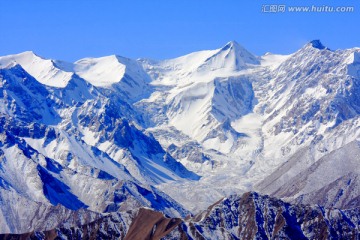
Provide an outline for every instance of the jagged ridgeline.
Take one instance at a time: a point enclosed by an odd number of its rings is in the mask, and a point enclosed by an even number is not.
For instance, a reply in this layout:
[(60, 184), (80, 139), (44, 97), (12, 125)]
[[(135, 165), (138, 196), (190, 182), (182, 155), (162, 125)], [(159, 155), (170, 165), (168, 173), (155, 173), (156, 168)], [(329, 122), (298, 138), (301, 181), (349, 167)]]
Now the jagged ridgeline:
[(257, 57), (235, 42), (230, 42), (218, 49), (195, 52), (178, 58), (159, 61), (146, 59), (135, 60), (115, 55), (98, 58), (85, 58), (72, 63), (47, 59), (30, 52), (0, 57), (0, 232), (3, 238), (72, 239), (76, 238), (177, 239), (358, 239), (359, 235), (360, 111), (360, 49), (332, 50), (317, 40), (310, 42), (291, 55), (266, 54)]

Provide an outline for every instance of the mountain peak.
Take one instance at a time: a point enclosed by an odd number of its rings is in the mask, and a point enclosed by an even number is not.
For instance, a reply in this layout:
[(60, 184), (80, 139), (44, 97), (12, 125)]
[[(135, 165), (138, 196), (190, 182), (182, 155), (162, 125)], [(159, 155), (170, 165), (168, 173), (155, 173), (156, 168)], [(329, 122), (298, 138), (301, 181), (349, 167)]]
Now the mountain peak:
[(38, 56), (35, 52), (31, 51), (25, 51), (16, 55), (29, 56)]
[(206, 60), (205, 62), (212, 62), (212, 67), (216, 69), (219, 68), (224, 68), (224, 65), (225, 66), (230, 69), (236, 70), (240, 70), (247, 66), (247, 64), (259, 64), (259, 61), (256, 56), (255, 56), (235, 41), (230, 41), (215, 54)]
[(309, 46), (310, 45), (314, 48), (316, 48), (320, 50), (327, 49), (329, 49), (323, 45), (320, 40), (311, 40), (313, 41), (309, 42)]
[(0, 66), (11, 66), (14, 64), (19, 64), (26, 71), (38, 81), (43, 84), (54, 87), (65, 87), (71, 78), (73, 74), (72, 72), (68, 72), (62, 69), (58, 68), (59, 62), (50, 59), (46, 59), (37, 55), (32, 51), (26, 51), (21, 53), (17, 54), (0, 57)]
[(15, 62), (19, 64), (23, 63), (24, 62), (33, 61), (34, 58), (40, 58), (32, 51), (26, 51), (24, 52), (23, 52), (16, 54), (4, 56), (0, 58), (0, 65), (7, 65), (11, 63), (11, 62)]
[(231, 41), (229, 41), (222, 49), (222, 50), (226, 50), (232, 48), (243, 48), (240, 44), (233, 40)]

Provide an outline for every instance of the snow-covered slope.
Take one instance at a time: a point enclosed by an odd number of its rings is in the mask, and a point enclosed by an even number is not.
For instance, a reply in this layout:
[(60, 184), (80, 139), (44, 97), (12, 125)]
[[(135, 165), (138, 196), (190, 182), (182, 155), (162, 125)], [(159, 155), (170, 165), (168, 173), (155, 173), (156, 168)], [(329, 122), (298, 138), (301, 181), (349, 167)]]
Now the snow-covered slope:
[(304, 150), (299, 154), (293, 157), (287, 162), (273, 173), (262, 181), (258, 186), (259, 190), (268, 194), (290, 200), (296, 199), (296, 202), (303, 202), (315, 204), (320, 204), (327, 207), (348, 208), (353, 208), (359, 206), (359, 178), (360, 172), (359, 163), (360, 149), (358, 140), (347, 144), (342, 147), (331, 152), (315, 162), (309, 158), (309, 149)]
[(150, 78), (140, 65), (140, 64), (133, 60), (114, 55), (100, 58), (88, 58), (82, 59), (74, 63), (74, 72), (93, 85), (102, 88), (109, 89), (107, 88), (113, 89), (122, 94), (123, 100), (133, 102), (143, 98), (150, 94), (151, 89), (149, 85)]
[[(0, 206), (0, 233), (24, 233), (36, 230), (39, 231), (49, 230), (63, 225), (72, 226), (76, 226), (85, 224), (91, 222), (100, 217), (100, 214), (84, 209), (74, 211), (61, 205), (54, 206), (50, 204), (32, 201), (22, 196), (9, 186), (0, 189), (0, 200), (2, 204)], [(4, 181), (0, 179), (2, 187), (4, 187)]]
[[(355, 74), (353, 70), (349, 72), (349, 68), (351, 69), (356, 68), (357, 63), (348, 60), (360, 51), (359, 49), (340, 50), (332, 51), (324, 47), (317, 41), (313, 41), (295, 53), (270, 74), (271, 79), (266, 86), (268, 92), (259, 107), (264, 109), (265, 120), (264, 131), (269, 132), (273, 135), (276, 143), (287, 142), (282, 146), (278, 146), (286, 148), (284, 153), (293, 153), (299, 148), (293, 145), (302, 145), (307, 142), (326, 137), (335, 131), (338, 126), (343, 125), (343, 127), (352, 123), (357, 120), (359, 113), (359, 76)], [(270, 148), (274, 147), (269, 145)]]
[[(235, 151), (244, 134), (233, 129), (230, 123), (235, 120), (251, 112), (256, 101), (255, 100), (251, 82), (242, 72), (250, 71), (259, 65), (260, 61), (236, 42), (230, 42), (218, 50), (197, 52), (179, 58), (157, 62), (142, 60), (145, 69), (153, 79), (152, 85), (156, 88), (153, 93), (148, 99), (141, 100), (136, 105), (147, 117), (150, 126), (157, 126), (152, 131), (157, 131), (160, 127), (175, 128), (196, 141), (204, 144), (205, 148), (219, 151), (226, 154)], [(151, 109), (158, 109), (156, 113)]]
[[(128, 158), (134, 165), (131, 170), (140, 172), (140, 176), (147, 180), (146, 184), (151, 184), (150, 178), (157, 182), (162, 181), (160, 176), (165, 176), (169, 179), (178, 179), (177, 177), (198, 177), (189, 172), (166, 153), (155, 139), (145, 134), (132, 123), (125, 119), (136, 120), (140, 119), (129, 104), (116, 95), (116, 90), (109, 91), (106, 98), (102, 89), (97, 89), (92, 85), (77, 77), (72, 78), (66, 87), (60, 89), (44, 86), (31, 76), (20, 65), (0, 70), (2, 83), (1, 88), (2, 101), (1, 108), (5, 119), (9, 117), (23, 121), (30, 125), (39, 123), (47, 125), (56, 125), (52, 130), (54, 143), (46, 142), (46, 139), (30, 137), (25, 140), (34, 148), (49, 158), (60, 159), (60, 163), (74, 168), (78, 165), (88, 165), (99, 168), (113, 175), (116, 168), (111, 165), (122, 160), (126, 162)], [(92, 153), (94, 147), (98, 147), (113, 155), (101, 163), (95, 163), (99, 157)], [(71, 157), (66, 160), (65, 152)], [(12, 127), (11, 123), (5, 128)], [(151, 164), (147, 159), (152, 159)], [(93, 162), (89, 161), (89, 156)]]
[(61, 88), (65, 87), (72, 77), (73, 72), (64, 70), (58, 67), (56, 61), (48, 59), (44, 59), (38, 56), (34, 53), (30, 51), (22, 53), (16, 55), (12, 55), (0, 57), (0, 68), (5, 68), (12, 65), (16, 64), (20, 64), (26, 71), (44, 85)]
[[(359, 93), (359, 76), (357, 72), (358, 64), (355, 56), (360, 52), (359, 48), (332, 51), (325, 47), (318, 41), (313, 41), (306, 45), (288, 58), (274, 70), (265, 75), (269, 80), (256, 84), (262, 84), (261, 91), (258, 95), (259, 103), (256, 108), (260, 110), (263, 116), (264, 157), (257, 161), (247, 176), (268, 172), (275, 169), (291, 157), (297, 155), (301, 163), (293, 162), (292, 171), (297, 171), (315, 162), (333, 151), (359, 138)], [(305, 148), (310, 148), (306, 155), (299, 154)]]

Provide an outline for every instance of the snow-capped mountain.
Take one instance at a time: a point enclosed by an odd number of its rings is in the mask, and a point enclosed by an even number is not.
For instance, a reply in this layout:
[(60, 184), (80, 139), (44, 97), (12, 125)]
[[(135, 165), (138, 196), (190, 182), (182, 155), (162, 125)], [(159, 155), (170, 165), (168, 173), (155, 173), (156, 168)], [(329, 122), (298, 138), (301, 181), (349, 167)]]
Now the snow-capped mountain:
[[(195, 215), (223, 197), (255, 190), (298, 204), (320, 204), (326, 207), (351, 208), (358, 206), (360, 196), (358, 189), (360, 166), (358, 159), (360, 124), (360, 48), (332, 51), (316, 39), (289, 56), (269, 53), (257, 57), (235, 42), (230, 42), (218, 49), (195, 52), (178, 58), (159, 61), (146, 59), (135, 60), (115, 55), (98, 58), (85, 58), (72, 63), (42, 58), (31, 52), (0, 57), (0, 189), (2, 232), (20, 233), (35, 230), (38, 225), (33, 223), (27, 231), (23, 223), (16, 226), (16, 221), (27, 221), (19, 215), (25, 215), (37, 222), (47, 215), (78, 223), (76, 211), (83, 211), (89, 220), (101, 213), (118, 211), (120, 215), (128, 210), (146, 207), (173, 217), (184, 217), (191, 212)], [(60, 221), (51, 221), (45, 230), (61, 226)], [(18, 211), (22, 204), (29, 206), (28, 211)], [(45, 214), (32, 216), (32, 212), (41, 212)], [(209, 236), (219, 233), (206, 230)], [(206, 227), (199, 225), (197, 232)], [(129, 229), (129, 222), (122, 227)]]
[[(146, 134), (129, 121), (136, 113), (126, 101), (119, 101), (120, 97), (115, 94), (116, 90), (110, 90), (108, 97), (104, 95), (106, 91), (95, 86), (73, 73), (66, 86), (56, 87), (51, 84), (45, 84), (28, 73), (18, 62), (23, 61), (23, 54), (5, 58), (0, 60), (5, 67), (0, 70), (1, 114), (0, 141), (1, 169), (0, 173), (3, 216), (2, 223), (3, 231), (20, 232), (31, 230), (31, 226), (27, 229), (14, 224), (14, 219), (29, 221), (21, 218), (17, 209), (24, 201), (29, 207), (27, 215), (42, 209), (47, 209), (52, 205), (59, 204), (70, 210), (85, 208), (97, 212), (115, 211), (119, 209), (125, 210), (138, 206), (144, 206), (160, 209), (167, 214), (176, 216), (187, 215), (187, 211), (168, 196), (153, 187), (155, 183), (185, 178), (198, 179), (197, 175), (189, 171), (169, 155), (151, 135)], [(36, 60), (41, 59), (33, 55)]]
[[(187, 206), (193, 207), (192, 198), (196, 198), (203, 209), (211, 202), (202, 203), (204, 199), (211, 199), (214, 203), (216, 197), (238, 191), (252, 190), (255, 183), (262, 180), (303, 148), (311, 147), (312, 163), (329, 153), (358, 138), (359, 134), (359, 108), (358, 104), (359, 92), (358, 48), (333, 51), (323, 46), (320, 41), (316, 40), (307, 44), (294, 54), (284, 56), (268, 53), (260, 57), (251, 56), (237, 44), (232, 42), (217, 50), (196, 52), (176, 59), (157, 61), (140, 60), (153, 80), (154, 91), (149, 98), (139, 101), (135, 105), (149, 121), (147, 131), (152, 133), (164, 147), (187, 167), (203, 176), (196, 184), (198, 189), (208, 189), (205, 191), (199, 190), (201, 197), (186, 190), (193, 184), (180, 183), (176, 191), (173, 184), (164, 184), (159, 187)], [(212, 62), (207, 59), (218, 59), (219, 55), (227, 65), (221, 65), (218, 60)], [(241, 67), (233, 67), (238, 62), (242, 62)]]

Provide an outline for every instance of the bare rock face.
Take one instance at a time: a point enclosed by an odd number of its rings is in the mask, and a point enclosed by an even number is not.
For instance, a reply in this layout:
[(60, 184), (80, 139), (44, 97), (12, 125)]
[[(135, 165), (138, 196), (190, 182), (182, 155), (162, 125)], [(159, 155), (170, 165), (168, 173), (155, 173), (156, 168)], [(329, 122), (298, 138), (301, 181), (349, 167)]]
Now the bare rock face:
[(153, 211), (148, 209), (140, 209), (138, 215), (133, 221), (125, 238), (126, 240), (141, 239), (160, 239), (170, 233), (176, 227), (183, 221), (178, 218), (166, 218), (162, 213)]
[(159, 212), (143, 208), (136, 212), (111, 213), (88, 224), (67, 228), (63, 227), (43, 232), (35, 232), (19, 235), (2, 235), (0, 239), (103, 239), (123, 239), (127, 240), (156, 239), (298, 239), (358, 239), (360, 235), (360, 211), (357, 207), (351, 210), (326, 209), (320, 206), (300, 205), (293, 205), (271, 197), (259, 195), (255, 192), (249, 192), (240, 196), (234, 195), (219, 201), (204, 211), (195, 216), (184, 219), (170, 218)]

